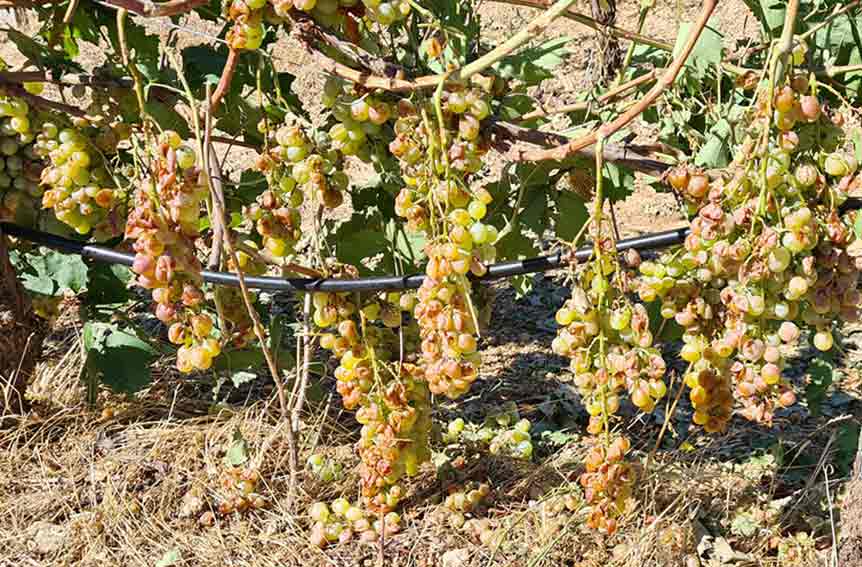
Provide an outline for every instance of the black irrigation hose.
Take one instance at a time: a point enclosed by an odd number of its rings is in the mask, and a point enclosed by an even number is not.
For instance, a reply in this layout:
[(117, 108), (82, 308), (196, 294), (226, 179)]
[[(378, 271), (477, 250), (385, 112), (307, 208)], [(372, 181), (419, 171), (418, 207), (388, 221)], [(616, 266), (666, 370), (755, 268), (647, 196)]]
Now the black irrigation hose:
[[(353, 279), (285, 278), (253, 276), (244, 276), (248, 288), (270, 291), (314, 291), (329, 292), (378, 291), (394, 291), (419, 288), (424, 280), (424, 273), (405, 276), (384, 276)], [(66, 253), (79, 255), (98, 261), (129, 266), (133, 264), (134, 254), (119, 252), (102, 246), (87, 244), (9, 223), (0, 223), (0, 232)], [(488, 281), (560, 268), (568, 262), (568, 255), (556, 254), (500, 263), (489, 266), (486, 274), (475, 280)], [(639, 251), (664, 248), (682, 243), (689, 232), (689, 227), (684, 227), (620, 240), (617, 245), (617, 252), (633, 249)], [(213, 284), (239, 287), (239, 278), (232, 273), (203, 270), (201, 274), (204, 281)], [(574, 255), (579, 261), (585, 261), (592, 257), (593, 246), (586, 246), (577, 250)], [(842, 205), (843, 210), (862, 208), (862, 199), (850, 198)]]

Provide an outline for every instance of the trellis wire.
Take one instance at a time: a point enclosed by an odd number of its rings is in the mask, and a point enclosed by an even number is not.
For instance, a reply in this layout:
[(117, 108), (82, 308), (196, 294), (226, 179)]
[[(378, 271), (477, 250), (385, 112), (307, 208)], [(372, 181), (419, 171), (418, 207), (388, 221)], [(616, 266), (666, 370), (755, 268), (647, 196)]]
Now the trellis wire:
[[(404, 276), (379, 276), (350, 279), (336, 278), (285, 278), (266, 276), (244, 276), (249, 288), (274, 292), (303, 292), (316, 291), (333, 293), (363, 291), (395, 291), (420, 288), (425, 277), (424, 273)], [(85, 243), (9, 223), (0, 223), (0, 231), (12, 236), (69, 254), (74, 254), (102, 262), (131, 266), (134, 260), (134, 254), (121, 252), (102, 246)], [(557, 269), (565, 266), (574, 258), (580, 261), (588, 261), (594, 252), (591, 244), (576, 250), (574, 254), (560, 253), (489, 265), (485, 275), (473, 279), (483, 282)], [(688, 226), (680, 228), (623, 239), (617, 242), (617, 252), (632, 250), (643, 251), (664, 248), (683, 243), (690, 230)], [(211, 284), (238, 287), (240, 282), (235, 274), (225, 272), (202, 270), (201, 275), (204, 281)], [(849, 198), (842, 206), (842, 210), (862, 209), (862, 198)]]

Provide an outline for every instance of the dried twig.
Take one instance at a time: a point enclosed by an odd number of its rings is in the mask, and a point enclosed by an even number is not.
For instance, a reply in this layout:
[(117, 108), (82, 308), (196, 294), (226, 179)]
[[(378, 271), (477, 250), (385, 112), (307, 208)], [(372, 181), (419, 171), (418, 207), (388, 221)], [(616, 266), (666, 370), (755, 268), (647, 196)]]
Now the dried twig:
[(705, 0), (702, 11), (688, 38), (682, 53), (676, 58), (649, 92), (632, 107), (610, 123), (604, 125), (587, 135), (552, 149), (540, 150), (528, 150), (521, 152), (516, 156), (516, 160), (525, 161), (562, 160), (574, 154), (580, 150), (596, 143), (599, 135), (606, 139), (627, 125), (653, 103), (665, 89), (672, 85), (691, 53), (717, 4), (717, 0)]
[(208, 0), (171, 0), (161, 3), (156, 3), (149, 0), (98, 0), (98, 3), (110, 7), (126, 10), (134, 14), (145, 17), (166, 17), (173, 16), (189, 12), (208, 3)]
[[(562, 16), (597, 31), (603, 32), (617, 38), (625, 39), (669, 52), (673, 50), (673, 45), (641, 34), (632, 32), (615, 27), (603, 25), (594, 19), (588, 16), (579, 13), (570, 8)], [(521, 6), (539, 9), (546, 9), (552, 4), (552, 0), (492, 0), (496, 2)]]
[[(523, 149), (511, 146), (511, 142), (524, 142), (544, 147), (555, 146), (567, 143), (569, 139), (559, 134), (545, 132), (526, 128), (503, 122), (493, 122), (490, 127), (497, 149), (515, 156)], [(656, 148), (650, 146), (630, 145), (623, 146), (605, 143), (603, 148), (604, 160), (626, 166), (633, 170), (655, 176), (660, 175), (669, 168), (669, 164), (646, 157)], [(594, 146), (588, 146), (573, 153), (586, 158), (594, 157)]]

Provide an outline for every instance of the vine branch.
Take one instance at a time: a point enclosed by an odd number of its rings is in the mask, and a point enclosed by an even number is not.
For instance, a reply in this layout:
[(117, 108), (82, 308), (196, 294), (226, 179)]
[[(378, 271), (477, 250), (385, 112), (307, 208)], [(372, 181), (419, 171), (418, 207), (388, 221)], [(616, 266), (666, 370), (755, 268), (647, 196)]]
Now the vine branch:
[(682, 53), (675, 59), (658, 81), (642, 99), (628, 110), (610, 123), (604, 125), (587, 135), (554, 148), (542, 150), (529, 150), (521, 152), (515, 157), (519, 161), (525, 161), (562, 160), (574, 154), (580, 150), (595, 144), (599, 136), (607, 138), (628, 124), (654, 102), (665, 89), (672, 85), (691, 53), (717, 4), (717, 0), (706, 0), (701, 13), (689, 36)]
[(224, 69), (214, 92), (209, 100), (209, 113), (215, 113), (222, 99), (228, 91), (239, 60), (239, 50), (230, 48)]

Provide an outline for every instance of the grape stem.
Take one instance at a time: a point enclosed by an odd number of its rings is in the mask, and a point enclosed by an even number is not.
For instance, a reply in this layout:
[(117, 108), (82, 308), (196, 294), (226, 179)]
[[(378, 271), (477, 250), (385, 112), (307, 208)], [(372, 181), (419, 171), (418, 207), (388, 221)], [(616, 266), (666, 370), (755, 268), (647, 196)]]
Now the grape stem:
[(574, 154), (579, 150), (596, 143), (599, 134), (607, 138), (627, 125), (651, 105), (661, 95), (664, 90), (672, 85), (688, 59), (713, 12), (717, 5), (717, 0), (705, 0), (701, 14), (692, 29), (681, 53), (671, 64), (657, 82), (643, 98), (612, 122), (604, 125), (585, 136), (551, 149), (521, 151), (516, 157), (516, 161), (532, 161), (555, 160), (560, 161)]
[[(597, 31), (609, 34), (614, 37), (629, 40), (635, 43), (646, 45), (665, 51), (669, 52), (673, 50), (673, 45), (641, 34), (602, 24), (593, 18), (579, 13), (570, 8), (562, 16), (566, 18)], [(551, 5), (551, 0), (492, 0), (496, 2), (538, 9), (544, 9)]]
[(117, 13), (116, 20), (118, 37), (123, 65), (129, 70), (133, 80), (133, 89), (145, 127), (147, 123), (147, 113), (140, 72), (136, 65), (132, 64), (129, 53), (126, 36), (125, 24), (128, 13), (126, 9), (120, 9)]
[(854, 0), (843, 5), (843, 7), (839, 2), (830, 14), (823, 20), (805, 32), (799, 35), (800, 41), (805, 41), (824, 27), (830, 25), (834, 19), (852, 10), (857, 7), (862, 6), (862, 0)]
[[(652, 450), (645, 461), (644, 470), (644, 474), (646, 475), (664, 436), (668, 428), (671, 417), (675, 414), (675, 410), (680, 399), (682, 392), (685, 388), (685, 381), (681, 379), (678, 390), (673, 401), (668, 408), (666, 408), (664, 420), (658, 436)], [(684, 376), (690, 371), (693, 365), (689, 363), (688, 367), (683, 375)], [(673, 388), (673, 382), (671, 382), (670, 387)]]
[[(294, 432), (298, 432), (300, 428), (301, 413), (304, 406), (310, 373), (311, 363), (314, 354), (316, 343), (316, 337), (311, 331), (311, 319), (312, 293), (309, 292), (305, 294), (303, 305), (303, 323), (301, 332), (297, 338), (298, 345), (301, 339), (303, 344), (301, 367), (297, 366), (297, 382), (291, 397), (291, 427)], [(292, 459), (297, 460), (296, 454)]]
[(87, 117), (86, 112), (79, 108), (62, 103), (50, 100), (34, 94), (30, 93), (21, 87), (11, 84), (0, 84), (0, 92), (4, 92), (12, 96), (23, 99), (32, 105), (47, 110), (57, 111), (61, 113), (65, 113), (71, 116), (80, 117)]

